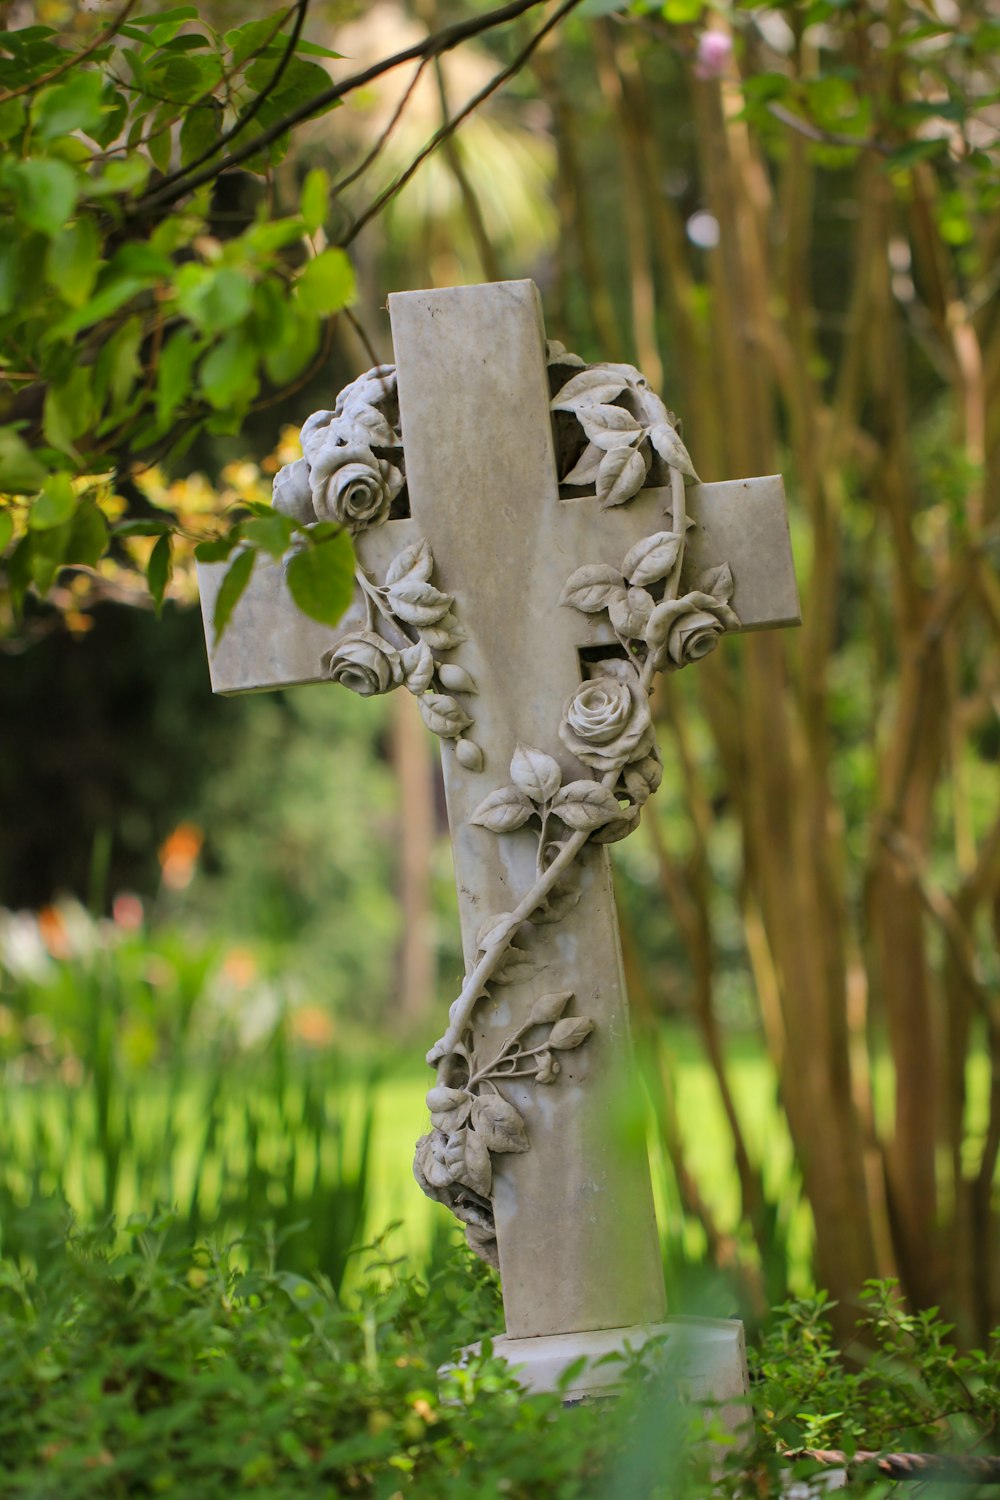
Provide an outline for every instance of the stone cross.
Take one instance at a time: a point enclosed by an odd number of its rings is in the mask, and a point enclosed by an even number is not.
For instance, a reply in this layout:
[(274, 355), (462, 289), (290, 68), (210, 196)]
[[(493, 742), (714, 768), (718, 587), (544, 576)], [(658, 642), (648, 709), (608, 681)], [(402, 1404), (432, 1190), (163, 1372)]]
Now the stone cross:
[[(660, 774), (646, 702), (653, 670), (684, 665), (714, 647), (718, 634), (799, 622), (781, 477), (697, 484), (671, 416), (631, 366), (589, 366), (545, 342), (537, 289), (527, 281), (395, 294), (389, 298), (406, 491), (393, 461), (395, 405), (389, 366), (348, 387), (334, 413), (318, 413), (303, 430), (306, 459), (276, 487), (276, 505), (303, 521), (336, 518), (351, 526), (361, 571), (355, 604), (335, 630), (302, 616), (290, 598), (281, 564), (261, 556), (210, 663), (214, 691), (232, 693), (333, 679), (366, 693), (406, 683), (441, 742), (467, 976), (444, 1037), (430, 1053), (439, 1077), (428, 1098), (434, 1127), (418, 1146), (417, 1180), (467, 1222), (472, 1245), (500, 1263), (508, 1356), (544, 1386), (578, 1353), (600, 1353), (664, 1319), (664, 1288), (645, 1146), (637, 1129), (629, 1025), (608, 853), (602, 842), (627, 834)], [(209, 640), (214, 602), (226, 565), (199, 569)]]

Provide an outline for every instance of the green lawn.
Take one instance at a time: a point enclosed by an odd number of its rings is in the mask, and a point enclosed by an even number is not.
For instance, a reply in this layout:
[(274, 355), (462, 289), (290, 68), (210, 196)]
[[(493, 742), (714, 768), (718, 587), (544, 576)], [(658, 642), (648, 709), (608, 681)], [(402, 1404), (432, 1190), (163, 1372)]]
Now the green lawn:
[[(152, 1070), (139, 1077), (109, 1076), (102, 1087), (90, 1076), (79, 1085), (10, 1083), (0, 1097), (0, 1189), (9, 1200), (25, 1202), (34, 1188), (46, 1193), (60, 1190), (85, 1223), (113, 1209), (120, 1222), (165, 1202), (202, 1232), (215, 1226), (230, 1234), (272, 1218), (280, 1229), (309, 1218), (324, 1248), (336, 1258), (346, 1251), (345, 1237), (370, 1241), (395, 1222), (389, 1252), (424, 1262), (435, 1235), (451, 1223), (448, 1212), (423, 1197), (411, 1176), (412, 1146), (427, 1124), (424, 1097), (430, 1074), (416, 1059), (389, 1059), (374, 1078), (369, 1063), (328, 1054), (290, 1055), (256, 1065), (207, 1062), (168, 1074)], [(756, 1042), (744, 1038), (730, 1047), (730, 1081), (754, 1161), (762, 1162), (765, 1189), (787, 1218), (790, 1264), (796, 1286), (807, 1287), (812, 1222), (799, 1197), (787, 1131), (776, 1103), (773, 1071)], [(739, 1190), (727, 1130), (714, 1080), (693, 1036), (680, 1026), (666, 1031), (687, 1162), (720, 1228), (733, 1232), (739, 1225)], [(657, 1138), (650, 1110), (649, 1140), (658, 1218), (664, 1238), (695, 1263), (705, 1256), (701, 1226), (682, 1214), (670, 1162)], [(368, 1110), (372, 1134), (365, 1167), (361, 1163)]]

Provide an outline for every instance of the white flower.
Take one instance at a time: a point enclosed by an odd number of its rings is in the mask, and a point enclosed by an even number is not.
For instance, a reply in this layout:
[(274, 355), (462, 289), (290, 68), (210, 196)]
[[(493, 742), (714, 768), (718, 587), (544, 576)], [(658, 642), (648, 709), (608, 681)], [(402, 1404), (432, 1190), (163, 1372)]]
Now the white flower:
[(627, 661), (615, 658), (596, 664), (594, 676), (577, 689), (567, 704), (559, 732), (563, 744), (582, 762), (602, 772), (617, 768), (632, 760), (641, 759), (649, 754), (655, 739), (646, 693), (633, 666)]
[(398, 651), (380, 636), (371, 631), (359, 631), (346, 637), (335, 647), (324, 653), (321, 660), (328, 677), (362, 696), (375, 696), (399, 685), (403, 679), (402, 665)]
[(385, 459), (377, 459), (369, 447), (360, 444), (324, 445), (312, 461), (310, 474), (313, 506), (318, 519), (336, 521), (355, 532), (383, 523), (388, 517), (392, 502), (402, 487), (403, 480), (400, 471)]
[(651, 649), (658, 650), (658, 665), (672, 662), (677, 668), (697, 661), (715, 649), (719, 636), (728, 630), (739, 628), (739, 619), (729, 605), (709, 594), (695, 591), (679, 599), (664, 601), (655, 608), (647, 625), (646, 639)]

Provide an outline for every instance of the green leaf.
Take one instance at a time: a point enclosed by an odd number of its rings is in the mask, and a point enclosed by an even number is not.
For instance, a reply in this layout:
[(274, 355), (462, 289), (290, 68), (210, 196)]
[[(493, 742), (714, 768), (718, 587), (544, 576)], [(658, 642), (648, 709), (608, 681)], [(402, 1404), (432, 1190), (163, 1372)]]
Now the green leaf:
[(264, 365), (269, 379), (276, 385), (284, 385), (298, 376), (308, 365), (313, 358), (319, 345), (320, 326), (316, 320), (300, 312), (294, 304), (286, 304), (280, 341), (269, 345), (265, 344)]
[(239, 539), (236, 529), (224, 537), (216, 538), (198, 543), (195, 548), (195, 557), (199, 562), (210, 563), (216, 563), (224, 561), (228, 558)]
[(344, 250), (339, 248), (329, 248), (308, 262), (296, 284), (296, 292), (299, 303), (307, 311), (323, 317), (338, 311), (352, 302), (356, 294), (355, 277), (353, 267)]
[(258, 222), (244, 233), (242, 241), (249, 251), (262, 255), (269, 255), (300, 238), (306, 227), (301, 218), (296, 217), (269, 221)]
[(266, 514), (241, 523), (239, 530), (240, 536), (254, 547), (266, 551), (275, 558), (281, 558), (288, 547), (296, 528), (291, 519), (268, 508)]
[(56, 235), (50, 243), (46, 259), (47, 280), (72, 307), (79, 307), (85, 302), (93, 288), (97, 276), (100, 245), (100, 236), (94, 220), (88, 216), (79, 218)]
[(152, 283), (150, 279), (133, 276), (123, 276), (107, 280), (83, 306), (58, 322), (49, 331), (49, 338), (55, 340), (68, 338), (100, 321), (116, 311), (140, 292), (147, 290)]
[(911, 141), (890, 154), (883, 165), (886, 171), (907, 169), (922, 161), (942, 154), (948, 149), (948, 141), (944, 138), (935, 138), (931, 139)]
[(77, 502), (69, 475), (61, 472), (50, 476), (41, 495), (30, 509), (27, 526), (34, 531), (48, 530), (62, 525), (74, 515)]
[(245, 589), (249, 581), (256, 559), (256, 552), (250, 547), (239, 550), (222, 580), (216, 600), (213, 621), (216, 645), (220, 641), (234, 609)]
[(327, 172), (321, 168), (314, 168), (308, 172), (303, 187), (300, 202), (300, 210), (302, 218), (308, 231), (314, 234), (324, 223), (328, 212), (330, 181)]
[(4, 552), (8, 545), (13, 535), (14, 526), (13, 519), (9, 511), (5, 510), (0, 510), (0, 555)]
[(74, 440), (92, 424), (94, 413), (93, 390), (93, 370), (79, 366), (62, 383), (50, 385), (46, 393), (43, 412), (43, 429), (46, 440), (54, 447), (66, 452), (72, 452)]
[(333, 536), (309, 546), (291, 558), (286, 569), (287, 585), (296, 604), (309, 617), (330, 626), (337, 624), (351, 603), (354, 593), (354, 554), (349, 535), (343, 530)]
[(184, 268), (177, 278), (177, 300), (179, 308), (203, 333), (223, 332), (243, 322), (249, 313), (253, 294), (252, 284), (244, 272), (234, 267), (225, 266), (215, 269), (192, 265)]
[(163, 11), (151, 12), (139, 17), (130, 17), (130, 24), (139, 27), (146, 27), (159, 26), (166, 23), (193, 20), (199, 20), (199, 12), (195, 6), (179, 6)]
[(344, 55), (313, 42), (300, 39), (295, 49), (299, 54), (325, 57), (331, 59), (339, 59)]
[(16, 194), (21, 217), (26, 224), (49, 236), (57, 234), (69, 219), (76, 204), (78, 193), (78, 177), (76, 172), (64, 162), (43, 158), (35, 158), (16, 163), (9, 169), (8, 178)]
[(37, 591), (43, 595), (47, 593), (63, 561), (71, 530), (71, 521), (60, 525), (32, 532), (33, 542), (31, 553), (31, 577)]
[(214, 100), (196, 106), (186, 112), (180, 130), (181, 162), (185, 167), (216, 145), (221, 133), (222, 109)]
[(260, 20), (248, 22), (225, 33), (224, 40), (232, 55), (232, 66), (238, 68), (264, 48), (269, 42), (280, 34), (282, 24), (272, 16)]
[(150, 164), (145, 158), (136, 152), (124, 158), (111, 161), (99, 177), (90, 179), (88, 183), (88, 197), (107, 196), (117, 194), (126, 195), (139, 192), (144, 188), (149, 176)]
[(199, 370), (199, 381), (201, 389), (212, 406), (219, 410), (226, 408), (245, 405), (255, 394), (259, 384), (256, 374), (256, 352), (245, 333), (241, 330), (229, 334), (204, 357)]
[(25, 100), (18, 98), (4, 100), (0, 105), (0, 141), (7, 142), (24, 129), (26, 118), (26, 105)]
[(77, 131), (88, 133), (100, 126), (104, 111), (102, 99), (103, 81), (99, 71), (72, 71), (66, 81), (40, 91), (35, 100), (32, 112), (34, 131), (41, 140), (49, 141), (58, 136)]
[(113, 420), (119, 420), (128, 397), (142, 369), (139, 354), (144, 334), (142, 318), (134, 314), (100, 349), (95, 368), (94, 394), (98, 409), (110, 394)]
[(158, 615), (161, 613), (164, 593), (171, 571), (171, 535), (166, 533), (158, 538), (150, 555), (146, 572), (148, 586)]
[(171, 530), (170, 522), (147, 519), (134, 519), (117, 523), (112, 526), (111, 530), (113, 537), (154, 536), (163, 536)]
[(106, 549), (108, 537), (107, 521), (98, 506), (91, 501), (85, 501), (79, 507), (75, 516), (66, 549), (65, 558), (67, 562), (94, 568)]
[(156, 410), (158, 423), (165, 427), (192, 388), (192, 372), (202, 345), (190, 328), (182, 328), (173, 333), (163, 348), (157, 371)]
[(0, 492), (12, 494), (28, 494), (37, 492), (46, 483), (47, 471), (37, 460), (15, 430), (11, 427), (0, 427)]
[(178, 115), (177, 104), (169, 103), (163, 105), (153, 114), (146, 143), (146, 148), (154, 164), (161, 173), (166, 174), (170, 169), (173, 147), (171, 127)]

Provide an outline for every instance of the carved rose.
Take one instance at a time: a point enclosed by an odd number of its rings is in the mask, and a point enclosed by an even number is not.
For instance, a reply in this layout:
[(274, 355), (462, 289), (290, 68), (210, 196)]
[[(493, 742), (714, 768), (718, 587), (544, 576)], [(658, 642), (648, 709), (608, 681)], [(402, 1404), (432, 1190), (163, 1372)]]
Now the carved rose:
[(655, 742), (647, 695), (631, 662), (609, 658), (595, 667), (596, 675), (577, 689), (567, 705), (559, 731), (560, 738), (567, 749), (587, 765), (604, 772), (645, 757)]
[(341, 445), (327, 444), (317, 454), (311, 465), (312, 500), (316, 515), (321, 520), (337, 521), (355, 532), (383, 523), (388, 517), (391, 505), (403, 484), (401, 472), (386, 460), (376, 458), (369, 447), (353, 444)]
[(719, 636), (728, 630), (739, 628), (739, 619), (729, 605), (709, 594), (695, 591), (679, 599), (666, 600), (657, 606), (650, 618), (646, 634), (650, 647), (658, 650), (657, 666), (672, 662), (678, 668), (701, 659), (715, 649)]
[(282, 467), (275, 475), (272, 492), (272, 504), (274, 509), (304, 524), (315, 522), (316, 517), (313, 505), (309, 465), (304, 458)]
[(339, 645), (323, 654), (322, 665), (328, 677), (362, 696), (375, 696), (399, 685), (403, 679), (402, 665), (399, 653), (379, 635), (369, 631), (359, 631), (342, 640)]

